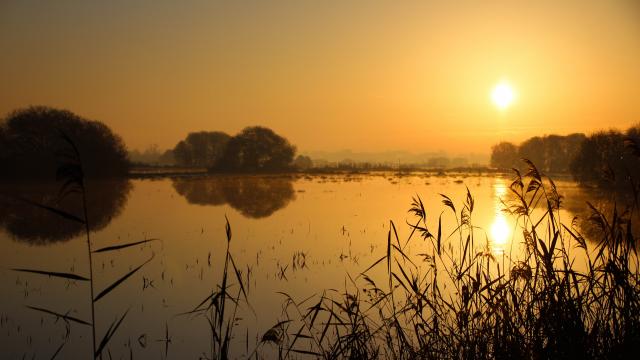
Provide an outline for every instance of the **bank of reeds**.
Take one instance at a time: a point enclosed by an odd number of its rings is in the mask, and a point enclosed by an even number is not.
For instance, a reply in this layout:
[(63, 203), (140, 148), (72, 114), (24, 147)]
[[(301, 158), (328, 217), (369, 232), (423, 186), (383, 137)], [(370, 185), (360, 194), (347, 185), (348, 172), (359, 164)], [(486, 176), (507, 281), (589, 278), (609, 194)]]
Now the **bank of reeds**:
[[(208, 360), (230, 358), (231, 349), (230, 344), (238, 321), (237, 314), (241, 301), (251, 310), (241, 271), (237, 267), (230, 250), (232, 235), (231, 227), (226, 217), (225, 229), (227, 244), (224, 263), (220, 284), (214, 284), (211, 292), (192, 310), (179, 315), (199, 316), (204, 317), (209, 325), (210, 353), (200, 358)], [(248, 331), (245, 338), (245, 351), (248, 351)]]
[[(400, 241), (394, 223), (390, 224), (385, 254), (346, 286), (344, 292), (330, 292), (298, 302), (288, 296), (282, 320), (266, 332), (263, 341), (276, 344), (281, 358), (305, 355), (328, 359), (348, 358), (353, 359), (505, 359), (628, 358), (640, 352), (640, 290), (637, 245), (631, 220), (637, 205), (605, 214), (592, 206), (589, 221), (599, 229), (599, 238), (586, 242), (573, 220), (567, 224), (561, 221), (562, 200), (553, 181), (542, 176), (532, 163), (528, 162), (529, 170), (523, 175), (517, 173), (509, 188), (514, 200), (506, 202), (504, 211), (517, 220), (517, 233), (524, 243), (521, 253), (498, 255), (492, 252), (486, 234), (473, 223), (474, 202), (470, 192), (460, 207), (448, 197), (441, 194), (445, 210), (456, 219), (456, 229), (443, 229), (440, 215), (433, 230), (428, 224), (431, 220), (420, 198), (415, 198), (410, 211), (417, 217), (408, 239)], [(421, 254), (409, 253), (413, 248), (421, 248)], [(384, 277), (380, 277), (379, 267), (384, 267)]]
[[(267, 352), (281, 358), (370, 359), (500, 359), (627, 358), (640, 352), (640, 279), (636, 237), (631, 219), (637, 217), (638, 199), (631, 206), (605, 214), (592, 205), (589, 220), (597, 229), (598, 238), (584, 239), (574, 221), (567, 223), (561, 218), (562, 200), (552, 180), (544, 177), (530, 162), (524, 176), (517, 172), (509, 188), (512, 200), (505, 202), (504, 211), (517, 222), (515, 240), (523, 242), (523, 251), (501, 255), (494, 252), (484, 231), (474, 224), (474, 200), (469, 191), (461, 205), (441, 194), (445, 213), (433, 218), (426, 211), (420, 197), (415, 197), (410, 210), (415, 217), (408, 239), (400, 239), (394, 223), (390, 222), (385, 254), (354, 278), (349, 278), (344, 291), (328, 290), (316, 296), (299, 301), (286, 294), (282, 318), (262, 335), (260, 343), (250, 353), (247, 333), (245, 350), (251, 358), (264, 358)], [(231, 229), (227, 220), (227, 247), (221, 282), (188, 314), (203, 315), (210, 325), (211, 341), (209, 359), (233, 358), (231, 341), (239, 339), (235, 331), (239, 302), (248, 301), (242, 277), (230, 253)], [(95, 314), (95, 303), (133, 275), (142, 265), (132, 270), (95, 296), (91, 254), (121, 249), (143, 243), (137, 242), (93, 251), (86, 212), (84, 218), (59, 212), (59, 216), (86, 224), (89, 276), (28, 269), (15, 270), (89, 282), (91, 291), (91, 312)], [(91, 327), (93, 331), (93, 357), (99, 357), (127, 313), (112, 324), (100, 342), (95, 333), (95, 315), (90, 322), (74, 318), (62, 312), (32, 307), (68, 321)], [(77, 157), (62, 173), (70, 184), (62, 189), (76, 189), (84, 197), (79, 156), (71, 154)], [(455, 229), (442, 228), (443, 215), (455, 219)], [(269, 352), (269, 346), (275, 346), (274, 352)]]

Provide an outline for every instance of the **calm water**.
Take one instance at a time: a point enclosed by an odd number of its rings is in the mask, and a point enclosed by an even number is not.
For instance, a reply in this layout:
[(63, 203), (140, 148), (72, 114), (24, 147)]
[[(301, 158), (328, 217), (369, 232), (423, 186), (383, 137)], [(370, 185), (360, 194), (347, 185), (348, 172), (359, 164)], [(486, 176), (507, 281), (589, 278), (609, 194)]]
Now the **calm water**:
[[(131, 309), (109, 347), (113, 358), (128, 358), (131, 349), (135, 358), (165, 358), (165, 329), (171, 337), (167, 358), (197, 358), (209, 352), (208, 322), (202, 317), (176, 315), (191, 310), (207, 296), (220, 280), (226, 244), (225, 215), (232, 226), (231, 251), (243, 276), (249, 278), (248, 296), (252, 309), (241, 306), (233, 353), (241, 359), (245, 354), (247, 336), (250, 353), (264, 332), (281, 319), (283, 292), (299, 300), (327, 289), (344, 289), (348, 274), (354, 277), (385, 253), (390, 220), (396, 224), (401, 241), (406, 239), (410, 230), (406, 223), (416, 221), (408, 211), (413, 196), (422, 196), (427, 212), (429, 225), (435, 232), (439, 215), (443, 212), (443, 229), (453, 230), (455, 220), (442, 204), (439, 193), (448, 194), (458, 206), (465, 199), (467, 186), (475, 199), (474, 224), (484, 229), (491, 251), (497, 254), (518, 252), (519, 240), (513, 234), (513, 220), (501, 214), (500, 199), (506, 196), (510, 178), (489, 176), (443, 176), (379, 174), (365, 175), (238, 177), (220, 177), (119, 181), (89, 187), (87, 196), (94, 249), (126, 242), (155, 238), (161, 240), (113, 252), (94, 255), (96, 290), (101, 290), (133, 268), (152, 258), (142, 269), (110, 294), (97, 302), (98, 337), (102, 336), (110, 324), (126, 310)], [(54, 317), (29, 309), (26, 305), (45, 308), (90, 321), (87, 283), (14, 272), (10, 268), (31, 268), (88, 275), (85, 240), (81, 227), (26, 203), (6, 199), (0, 210), (0, 241), (2, 245), (0, 279), (0, 353), (3, 358), (50, 358), (70, 332), (60, 356), (66, 358), (90, 353), (90, 329), (74, 323), (68, 325)], [(34, 184), (5, 186), (3, 193), (22, 194), (35, 201), (52, 204), (74, 211), (72, 195), (56, 204), (57, 188)], [(559, 192), (564, 196), (567, 209), (560, 214), (568, 224), (589, 197), (571, 181), (558, 181)]]

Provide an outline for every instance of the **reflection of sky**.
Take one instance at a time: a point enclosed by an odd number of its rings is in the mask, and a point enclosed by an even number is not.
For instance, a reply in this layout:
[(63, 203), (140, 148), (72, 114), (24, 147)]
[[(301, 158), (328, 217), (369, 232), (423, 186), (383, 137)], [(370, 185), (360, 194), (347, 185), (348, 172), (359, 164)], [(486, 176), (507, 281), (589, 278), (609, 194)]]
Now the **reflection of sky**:
[(502, 211), (503, 207), (501, 200), (505, 195), (507, 190), (506, 185), (502, 179), (497, 179), (494, 185), (494, 211), (495, 213), (493, 221), (490, 227), (490, 241), (491, 251), (495, 254), (500, 254), (504, 253), (505, 248), (508, 243), (511, 233), (510, 227), (506, 217)]
[[(156, 251), (156, 258), (142, 268), (105, 300), (109, 303), (96, 321), (105, 324), (122, 315), (120, 311), (130, 307), (136, 322), (125, 319), (118, 331), (120, 337), (136, 339), (145, 332), (149, 339), (163, 339), (167, 322), (172, 340), (169, 351), (184, 358), (196, 358), (211, 345), (206, 331), (193, 333), (194, 326), (206, 326), (206, 320), (175, 316), (177, 312), (193, 310), (221, 279), (227, 242), (225, 234), (225, 215), (229, 220), (232, 231), (231, 249), (237, 266), (252, 280), (247, 288), (252, 310), (245, 306), (239, 307), (238, 329), (243, 333), (248, 330), (250, 338), (261, 335), (280, 320), (284, 292), (299, 300), (326, 289), (344, 289), (347, 273), (360, 273), (386, 253), (389, 219), (393, 219), (402, 242), (411, 234), (411, 227), (402, 225), (408, 217), (407, 212), (412, 196), (421, 195), (431, 223), (437, 230), (438, 215), (445, 209), (438, 194), (448, 194), (458, 205), (466, 194), (466, 187), (445, 178), (431, 177), (427, 186), (423, 176), (394, 177), (393, 183), (386, 177), (376, 175), (358, 177), (332, 175), (305, 177), (291, 181), (292, 185), (276, 185), (288, 182), (274, 176), (270, 184), (233, 177), (219, 176), (219, 182), (193, 179), (132, 180), (131, 190), (121, 214), (90, 236), (96, 247), (101, 247), (157, 237), (163, 241), (144, 245), (140, 249), (120, 250), (117, 256), (102, 255), (94, 260), (94, 276), (101, 281), (119, 278)], [(36, 351), (36, 357), (53, 354), (58, 345), (47, 341), (65, 330), (53, 317), (45, 317), (24, 305), (44, 306), (61, 311), (85, 308), (82, 299), (85, 289), (80, 284), (68, 287), (47, 277), (25, 276), (0, 269), (0, 313), (12, 317), (0, 333), (0, 358), (15, 359)], [(474, 220), (486, 230), (492, 254), (499, 260), (505, 251), (507, 261), (521, 254), (522, 231), (514, 232), (515, 217), (502, 214), (500, 198), (509, 197), (508, 179), (468, 176), (464, 181), (477, 201)], [(11, 234), (0, 231), (0, 264), (5, 268), (27, 268), (61, 271), (74, 267), (81, 276), (86, 269), (86, 243), (80, 239), (37, 246), (11, 239)], [(87, 350), (87, 338), (72, 329), (70, 337), (63, 349), (68, 354)], [(573, 182), (557, 182), (575, 204), (588, 200)], [(263, 209), (276, 209), (269, 216), (249, 217), (244, 213), (255, 208), (251, 199), (274, 204)], [(294, 269), (291, 264), (293, 254), (308, 253), (307, 269)], [(147, 346), (143, 357), (152, 359), (163, 358), (164, 346)], [(129, 349), (123, 343), (113, 342), (110, 349), (116, 358), (129, 356)], [(444, 214), (442, 226), (443, 233), (448, 235), (456, 225), (452, 214)], [(415, 256), (429, 245), (415, 237), (407, 248)], [(245, 336), (234, 338), (231, 346), (238, 355), (245, 351)], [(370, 271), (372, 279), (386, 279), (386, 268), (379, 265)], [(143, 289), (143, 278), (154, 281), (155, 288)], [(96, 195), (108, 195), (105, 189), (88, 198), (96, 202)], [(282, 268), (286, 268), (287, 281), (278, 276)], [(80, 311), (76, 316), (86, 320), (86, 312)], [(457, 247), (457, 239), (451, 238), (448, 242)], [(562, 218), (571, 219), (574, 213), (568, 213)], [(279, 198), (292, 199), (285, 201), (270, 201)], [(8, 331), (20, 325), (21, 331)], [(584, 257), (583, 269), (589, 269)], [(582, 253), (575, 251), (578, 261)]]

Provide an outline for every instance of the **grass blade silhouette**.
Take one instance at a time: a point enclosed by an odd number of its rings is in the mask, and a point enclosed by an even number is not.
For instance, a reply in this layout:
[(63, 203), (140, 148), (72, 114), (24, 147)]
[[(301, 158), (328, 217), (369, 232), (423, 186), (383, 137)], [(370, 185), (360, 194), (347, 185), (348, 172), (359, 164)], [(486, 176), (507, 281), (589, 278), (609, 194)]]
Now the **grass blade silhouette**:
[(62, 343), (57, 349), (50, 359), (51, 360), (55, 360), (55, 359), (62, 349), (66, 343)]
[(151, 258), (126, 274), (99, 293), (93, 300), (93, 302), (96, 302), (105, 296), (116, 288), (122, 283), (148, 263), (152, 260), (153, 260), (154, 256), (151, 257)]
[(85, 220), (84, 220), (79, 217), (59, 209), (58, 209), (45, 205), (24, 198), (20, 198), (21, 201), (48, 211), (66, 219), (77, 222), (81, 224), (86, 224)]
[(50, 310), (38, 307), (30, 306), (27, 305), (26, 307), (31, 309), (37, 311), (43, 312), (63, 319), (69, 321), (71, 321), (84, 325), (92, 326), (92, 324), (88, 322), (82, 320), (68, 315), (63, 314)]
[(98, 358), (112, 337), (114, 335), (128, 313), (129, 311), (128, 309), (122, 316), (119, 320), (114, 321), (110, 326), (106, 332), (97, 349), (94, 355), (94, 358)]
[(134, 242), (123, 244), (110, 246), (101, 248), (93, 251), (93, 253), (97, 253), (113, 251), (122, 249), (146, 243), (153, 241), (157, 241), (160, 239), (155, 238), (151, 238), (153, 239), (150, 239)]
[(76, 274), (70, 273), (52, 272), (40, 270), (27, 269), (19, 268), (12, 268), (11, 271), (30, 273), (45, 275), (53, 277), (57, 277), (69, 279), (73, 280), (86, 281), (90, 281), (90, 279)]

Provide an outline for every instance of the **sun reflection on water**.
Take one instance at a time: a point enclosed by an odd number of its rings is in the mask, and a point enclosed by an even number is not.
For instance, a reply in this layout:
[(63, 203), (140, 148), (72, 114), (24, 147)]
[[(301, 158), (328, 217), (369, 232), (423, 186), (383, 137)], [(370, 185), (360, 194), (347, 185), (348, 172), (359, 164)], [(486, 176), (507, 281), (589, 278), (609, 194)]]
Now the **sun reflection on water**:
[(503, 214), (496, 214), (496, 215), (490, 229), (492, 244), (496, 246), (504, 246), (507, 242), (508, 238), (510, 234), (510, 229), (505, 217)]
[(490, 243), (491, 251), (495, 254), (502, 254), (508, 244), (511, 233), (511, 229), (506, 217), (502, 212), (503, 206), (501, 200), (506, 193), (506, 186), (504, 182), (498, 179), (494, 186), (494, 207), (495, 215), (492, 223), (490, 226)]

